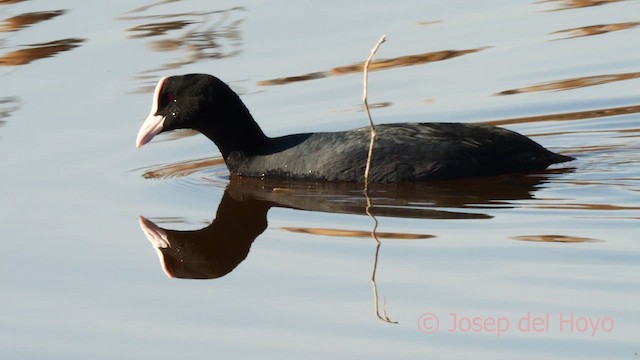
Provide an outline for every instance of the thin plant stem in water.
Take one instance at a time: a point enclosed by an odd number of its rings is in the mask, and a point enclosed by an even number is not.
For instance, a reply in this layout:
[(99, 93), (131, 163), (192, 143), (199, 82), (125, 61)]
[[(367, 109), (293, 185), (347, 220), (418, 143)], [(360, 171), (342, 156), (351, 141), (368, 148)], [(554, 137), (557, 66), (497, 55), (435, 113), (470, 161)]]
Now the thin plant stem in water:
[(371, 278), (374, 301), (374, 311), (379, 319), (388, 323), (398, 324), (397, 322), (389, 319), (386, 312), (385, 303), (383, 303), (381, 315), (380, 310), (378, 291), (376, 281), (377, 266), (381, 244), (376, 232), (378, 225), (378, 221), (371, 211), (372, 207), (372, 203), (368, 191), (368, 180), (373, 149), (376, 133), (374, 124), (370, 112), (367, 99), (368, 79), (368, 69), (371, 62), (380, 45), (385, 41), (387, 35), (383, 35), (378, 41), (372, 49), (368, 58), (364, 65), (363, 96), (363, 101), (371, 131), (369, 148), (364, 177), (365, 184), (364, 191), (367, 203), (365, 211), (370, 216), (373, 221), (373, 227), (371, 231), (371, 236), (376, 242), (376, 247), (373, 270)]
[(370, 64), (373, 59), (375, 54), (380, 46), (386, 39), (386, 35), (382, 35), (378, 41), (372, 49), (368, 58), (364, 65), (363, 74), (363, 101), (365, 109), (368, 119), (371, 131), (369, 148), (367, 160), (364, 177), (365, 185), (365, 192), (368, 187), (368, 180), (372, 155), (373, 147), (375, 139), (376, 133), (374, 124), (372, 120), (368, 104), (367, 96), (368, 84), (368, 69)]

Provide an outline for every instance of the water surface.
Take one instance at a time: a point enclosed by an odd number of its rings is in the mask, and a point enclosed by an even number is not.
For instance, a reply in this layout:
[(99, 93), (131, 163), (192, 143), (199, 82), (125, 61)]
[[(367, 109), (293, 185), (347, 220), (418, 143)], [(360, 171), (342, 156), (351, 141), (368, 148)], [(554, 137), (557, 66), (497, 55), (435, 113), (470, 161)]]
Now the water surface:
[[(83, 2), (0, 1), (0, 102), (1, 226), (4, 236), (2, 316), (0, 322), (0, 346), (3, 359), (170, 358), (355, 358), (535, 359), (636, 358), (638, 345), (640, 180), (639, 1), (424, 1), (348, 3), (342, 2), (181, 1)], [(213, 73), (229, 83), (241, 96), (267, 134), (274, 136), (298, 132), (342, 130), (367, 125), (361, 102), (361, 65), (382, 33), (388, 36), (371, 68), (369, 96), (375, 122), (438, 121), (489, 123), (524, 133), (550, 149), (578, 159), (535, 174), (372, 188), (368, 200), (357, 186), (231, 180), (215, 146), (193, 132), (167, 133), (139, 151), (134, 148), (135, 135), (149, 109), (153, 87), (161, 76), (193, 72)], [(367, 210), (377, 218), (376, 239), (371, 236), (374, 223)]]

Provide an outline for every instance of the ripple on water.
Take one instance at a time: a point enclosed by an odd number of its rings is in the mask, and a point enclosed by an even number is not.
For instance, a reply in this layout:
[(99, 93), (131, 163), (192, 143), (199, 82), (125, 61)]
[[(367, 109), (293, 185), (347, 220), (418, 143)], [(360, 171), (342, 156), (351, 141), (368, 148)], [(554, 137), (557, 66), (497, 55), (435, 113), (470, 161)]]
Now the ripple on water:
[(165, 180), (172, 181), (184, 186), (197, 188), (213, 186), (217, 188), (224, 188), (229, 178), (228, 170), (225, 168), (223, 157), (214, 157), (183, 161), (166, 164), (157, 165), (135, 170), (142, 171), (142, 177), (148, 179)]

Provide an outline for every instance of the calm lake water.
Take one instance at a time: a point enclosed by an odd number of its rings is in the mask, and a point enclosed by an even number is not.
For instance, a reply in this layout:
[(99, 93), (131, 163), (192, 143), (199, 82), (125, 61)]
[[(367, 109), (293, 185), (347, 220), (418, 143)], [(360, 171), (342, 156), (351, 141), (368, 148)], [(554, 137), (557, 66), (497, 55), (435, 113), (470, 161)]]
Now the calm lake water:
[[(0, 347), (1, 359), (116, 359), (286, 358), (581, 359), (638, 359), (640, 348), (640, 80), (640, 0), (277, 2), (255, 1), (4, 1), (0, 2), (0, 197), (0, 223), (3, 235)], [(372, 188), (368, 200), (357, 186), (230, 180), (216, 147), (205, 138), (186, 131), (163, 135), (138, 151), (134, 146), (135, 136), (150, 107), (153, 88), (160, 76), (193, 72), (214, 73), (238, 91), (266, 133), (273, 136), (299, 132), (342, 130), (367, 125), (361, 103), (362, 85), (361, 64), (381, 34), (388, 35), (370, 72), (369, 98), (375, 123), (440, 121), (492, 123), (526, 134), (552, 150), (578, 158), (540, 173), (471, 180)], [(365, 214), (367, 199), (377, 222), (377, 242), (371, 235), (375, 220)]]

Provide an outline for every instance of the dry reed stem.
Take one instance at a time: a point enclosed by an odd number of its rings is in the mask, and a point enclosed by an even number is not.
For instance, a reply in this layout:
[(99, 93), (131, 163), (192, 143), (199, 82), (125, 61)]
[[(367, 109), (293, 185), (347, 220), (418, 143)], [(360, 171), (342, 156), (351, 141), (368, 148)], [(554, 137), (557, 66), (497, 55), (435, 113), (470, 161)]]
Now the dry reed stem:
[(397, 322), (391, 320), (387, 315), (384, 302), (382, 308), (382, 315), (380, 311), (378, 293), (376, 278), (378, 259), (381, 243), (377, 236), (376, 232), (378, 225), (378, 221), (371, 212), (372, 205), (368, 192), (368, 181), (373, 148), (376, 134), (375, 127), (371, 117), (367, 99), (368, 81), (368, 68), (373, 59), (375, 54), (380, 46), (386, 39), (386, 35), (383, 35), (378, 41), (372, 49), (368, 58), (364, 65), (363, 96), (363, 101), (371, 131), (369, 148), (364, 177), (365, 184), (364, 191), (366, 197), (367, 205), (365, 211), (372, 219), (374, 224), (371, 232), (371, 236), (377, 242), (373, 269), (371, 279), (374, 298), (374, 310), (378, 318), (384, 322), (397, 324)]
[(373, 148), (374, 143), (376, 134), (375, 127), (372, 120), (369, 108), (367, 99), (368, 81), (368, 69), (370, 64), (373, 59), (375, 54), (380, 46), (386, 39), (386, 35), (382, 35), (378, 41), (372, 49), (368, 58), (364, 65), (363, 95), (363, 102), (370, 126), (371, 134), (370, 142), (367, 160), (364, 177), (365, 185), (365, 191), (368, 186), (368, 181), (371, 161)]

